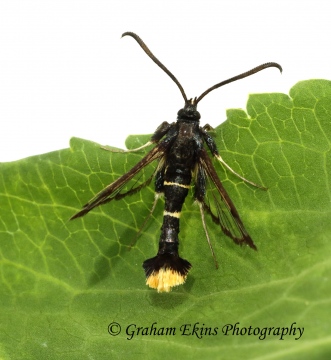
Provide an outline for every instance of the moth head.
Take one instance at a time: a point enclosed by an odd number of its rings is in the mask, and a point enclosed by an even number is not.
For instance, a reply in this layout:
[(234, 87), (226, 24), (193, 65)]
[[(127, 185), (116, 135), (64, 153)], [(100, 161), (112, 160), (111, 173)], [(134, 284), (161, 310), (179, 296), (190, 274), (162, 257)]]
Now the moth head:
[(185, 102), (185, 104), (184, 108), (180, 109), (177, 114), (177, 120), (180, 121), (190, 121), (195, 122), (199, 121), (200, 117), (201, 117), (199, 112), (197, 110), (197, 105), (196, 98), (189, 100)]

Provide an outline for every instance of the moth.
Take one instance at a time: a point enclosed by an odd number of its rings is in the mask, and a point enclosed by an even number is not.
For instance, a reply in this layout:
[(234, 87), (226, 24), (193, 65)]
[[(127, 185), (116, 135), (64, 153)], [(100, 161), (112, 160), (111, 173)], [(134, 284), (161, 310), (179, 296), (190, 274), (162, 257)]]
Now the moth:
[(197, 110), (198, 103), (210, 92), (224, 85), (249, 76), (267, 68), (273, 67), (277, 68), (282, 72), (281, 66), (274, 62), (265, 63), (246, 72), (216, 84), (205, 91), (198, 97), (188, 99), (182, 86), (176, 78), (153, 54), (139, 36), (131, 32), (125, 32), (122, 36), (129, 36), (133, 38), (150, 58), (176, 83), (184, 99), (184, 107), (177, 112), (177, 121), (172, 123), (164, 122), (156, 129), (149, 142), (138, 148), (126, 152), (137, 151), (149, 146), (156, 145), (133, 168), (106, 187), (96, 195), (77, 213), (70, 218), (72, 220), (83, 216), (96, 207), (131, 194), (135, 193), (150, 182), (150, 178), (142, 184), (134, 184), (128, 191), (124, 186), (139, 175), (145, 167), (154, 162), (158, 162), (152, 175), (155, 183), (155, 198), (150, 215), (153, 211), (159, 198), (164, 195), (164, 211), (158, 252), (156, 256), (144, 261), (143, 266), (146, 276), (146, 284), (160, 292), (169, 292), (174, 287), (183, 284), (191, 267), (190, 263), (179, 256), (178, 249), (179, 245), (180, 217), (183, 204), (193, 183), (193, 196), (199, 207), (204, 230), (216, 267), (218, 267), (206, 226), (204, 214), (207, 213), (226, 235), (239, 245), (245, 244), (256, 251), (256, 246), (245, 228), (237, 210), (223, 186), (208, 154), (207, 150), (229, 170), (244, 181), (254, 186), (264, 188), (252, 182), (237, 173), (224, 161), (219, 153), (215, 142), (208, 132), (212, 128), (208, 124), (200, 128), (200, 114)]

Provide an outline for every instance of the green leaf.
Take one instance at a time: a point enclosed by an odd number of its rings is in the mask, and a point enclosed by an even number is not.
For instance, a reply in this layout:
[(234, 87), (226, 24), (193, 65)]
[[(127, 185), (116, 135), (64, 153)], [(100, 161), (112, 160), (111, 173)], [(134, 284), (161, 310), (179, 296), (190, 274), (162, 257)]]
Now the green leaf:
[[(98, 144), (75, 138), (71, 140), (71, 148), (0, 165), (0, 255), (1, 277), (0, 295), (1, 313), (0, 359), (124, 359), (201, 359), (323, 359), (331, 356), (330, 316), (331, 294), (331, 183), (331, 161), (330, 146), (331, 124), (331, 81), (313, 80), (298, 83), (290, 90), (290, 96), (283, 94), (250, 95), (246, 113), (242, 110), (228, 110), (227, 121), (216, 129), (215, 138), (223, 158), (234, 170), (253, 181), (268, 187), (268, 192), (248, 185), (214, 162), (219, 175), (238, 210), (246, 227), (258, 248), (257, 252), (236, 245), (207, 217), (207, 225), (220, 267), (216, 271), (204, 234), (198, 209), (191, 197), (187, 199), (181, 219), (181, 256), (192, 263), (193, 267), (185, 284), (168, 293), (159, 293), (146, 287), (142, 261), (156, 254), (163, 210), (161, 201), (138, 240), (129, 252), (130, 245), (148, 213), (154, 198), (153, 186), (148, 187), (137, 194), (95, 209), (84, 218), (69, 222), (69, 218), (98, 191), (131, 168), (142, 157), (140, 153), (122, 154), (103, 151)], [(223, 335), (224, 324), (237, 324), (243, 333), (245, 328), (273, 328), (263, 341), (256, 335)], [(283, 336), (277, 335), (277, 328), (286, 328), (292, 326), (305, 329), (298, 341), (299, 333)], [(145, 142), (148, 137), (130, 136), (127, 145), (134, 147)], [(114, 322), (120, 324), (121, 332), (117, 337), (108, 334), (108, 325)], [(159, 334), (146, 335), (146, 327), (158, 328)], [(205, 330), (189, 334), (196, 323)], [(175, 333), (165, 334), (168, 328), (175, 328)]]

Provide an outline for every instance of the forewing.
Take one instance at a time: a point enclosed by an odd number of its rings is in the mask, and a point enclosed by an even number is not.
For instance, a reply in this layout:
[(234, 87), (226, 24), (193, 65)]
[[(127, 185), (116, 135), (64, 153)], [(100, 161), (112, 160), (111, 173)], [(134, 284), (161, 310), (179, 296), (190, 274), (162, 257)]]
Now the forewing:
[(126, 196), (137, 192), (142, 188), (150, 183), (152, 179), (159, 167), (156, 166), (148, 171), (147, 166), (154, 161), (158, 159), (162, 159), (168, 144), (163, 142), (161, 142), (156, 146), (141, 160), (129, 171), (110, 184), (92, 198), (88, 203), (83, 206), (83, 209), (71, 217), (70, 220), (83, 216), (96, 207), (115, 199), (120, 199)]
[(240, 244), (245, 243), (254, 249), (257, 249), (246, 230), (234, 205), (219, 179), (215, 169), (210, 159), (206, 150), (202, 149), (199, 155), (197, 172), (196, 177), (196, 182), (199, 178), (204, 180), (206, 191), (205, 195), (202, 201), (204, 210), (209, 213), (216, 224), (219, 224), (225, 234), (234, 240), (235, 243)]

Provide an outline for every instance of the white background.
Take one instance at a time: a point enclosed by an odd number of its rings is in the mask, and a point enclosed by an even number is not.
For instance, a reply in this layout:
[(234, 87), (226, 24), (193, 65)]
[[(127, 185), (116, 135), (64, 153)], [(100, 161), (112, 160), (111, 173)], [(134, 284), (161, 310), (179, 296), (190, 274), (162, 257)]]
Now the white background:
[(313, 1), (267, 0), (196, 1), (192, 0), (92, 1), (33, 1), (1, 0), (0, 8), (0, 161), (8, 161), (69, 147), (69, 138), (75, 136), (122, 148), (128, 134), (152, 133), (162, 121), (175, 122), (177, 112), (183, 105), (183, 100), (177, 87), (144, 53), (131, 37), (120, 38), (124, 31), (134, 31), (143, 39), (153, 52), (174, 74), (182, 84), (188, 97), (198, 96), (205, 90), (216, 83), (243, 72), (265, 62), (274, 61), (283, 65), (283, 74), (272, 68), (214, 91), (199, 104), (202, 125), (206, 123), (216, 126), (225, 120), (227, 108), (245, 108), (248, 94), (260, 92), (287, 92), (299, 80), (315, 78), (331, 79), (331, 22), (328, 1), (317, 0)]

